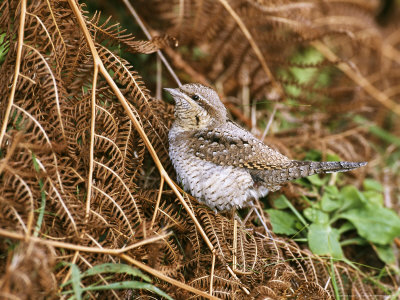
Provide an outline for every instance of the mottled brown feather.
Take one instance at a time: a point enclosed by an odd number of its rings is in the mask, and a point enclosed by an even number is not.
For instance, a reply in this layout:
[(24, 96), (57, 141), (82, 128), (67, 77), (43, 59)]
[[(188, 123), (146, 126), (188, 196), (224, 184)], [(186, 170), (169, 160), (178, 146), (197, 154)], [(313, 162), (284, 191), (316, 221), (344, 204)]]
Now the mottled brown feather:
[(229, 165), (249, 169), (267, 170), (276, 169), (283, 169), (289, 167), (291, 163), (290, 159), (264, 144), (250, 133), (229, 119), (223, 128), (216, 128), (211, 131), (203, 130), (194, 132), (191, 139), (192, 147), (195, 156), (214, 163), (218, 165)]

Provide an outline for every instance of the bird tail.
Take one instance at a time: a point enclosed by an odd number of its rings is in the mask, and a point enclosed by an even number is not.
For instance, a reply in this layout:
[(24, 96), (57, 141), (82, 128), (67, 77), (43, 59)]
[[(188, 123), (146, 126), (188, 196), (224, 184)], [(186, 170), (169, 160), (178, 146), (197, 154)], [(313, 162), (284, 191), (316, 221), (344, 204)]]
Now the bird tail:
[(290, 165), (285, 168), (264, 170), (249, 170), (250, 173), (255, 183), (265, 186), (271, 191), (276, 191), (284, 183), (288, 181), (309, 176), (316, 174), (340, 172), (346, 172), (366, 165), (368, 162), (347, 162), (343, 161), (337, 162), (326, 162), (304, 161), (291, 161)]
[(297, 167), (303, 171), (301, 177), (309, 176), (315, 174), (327, 173), (342, 172), (347, 172), (366, 165), (368, 162), (357, 162), (337, 161), (325, 162), (303, 161), (293, 161), (293, 167)]

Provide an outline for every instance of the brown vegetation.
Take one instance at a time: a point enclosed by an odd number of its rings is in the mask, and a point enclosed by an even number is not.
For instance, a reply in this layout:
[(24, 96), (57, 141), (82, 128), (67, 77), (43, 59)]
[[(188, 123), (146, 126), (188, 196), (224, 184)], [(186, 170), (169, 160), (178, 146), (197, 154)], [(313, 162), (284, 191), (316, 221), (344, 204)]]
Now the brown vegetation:
[[(147, 54), (164, 49), (178, 75), (186, 81), (211, 84), (218, 89), (233, 117), (262, 137), (267, 117), (277, 113), (266, 142), (291, 158), (302, 159), (307, 150), (320, 149), (324, 158), (330, 152), (350, 161), (370, 161), (369, 168), (352, 173), (342, 179), (359, 186), (366, 175), (381, 181), (385, 189), (385, 204), (398, 210), (399, 165), (388, 166), (386, 160), (399, 146), (390, 138), (400, 134), (399, 71), (400, 57), (398, 24), (379, 25), (375, 19), (379, 1), (257, 1), (221, 0), (187, 1), (143, 0), (134, 2), (139, 14), (153, 30), (153, 35), (162, 35), (149, 41), (138, 41), (108, 20), (103, 22), (99, 14), (89, 18), (73, 0), (42, 1), (6, 0), (0, 4), (0, 33), (3, 37), (0, 82), (0, 275), (0, 298), (41, 299), (61, 296), (60, 285), (71, 278), (71, 269), (67, 262), (77, 265), (83, 271), (104, 262), (126, 262), (153, 276), (153, 284), (176, 299), (212, 297), (235, 299), (329, 299), (337, 295), (351, 295), (356, 299), (373, 299), (375, 294), (391, 293), (398, 288), (395, 277), (387, 276), (379, 281), (372, 280), (373, 270), (357, 268), (314, 255), (303, 245), (283, 237), (268, 238), (254, 215), (235, 231), (230, 215), (217, 215), (185, 194), (174, 184), (175, 176), (168, 155), (168, 130), (173, 117), (173, 106), (155, 97), (156, 88), (147, 89), (140, 76), (149, 69), (138, 69), (119, 55), (120, 51)], [(370, 127), (361, 125), (356, 114), (391, 133), (386, 153), (378, 153), (371, 141), (379, 146), (381, 136), (371, 134)], [(300, 197), (310, 191), (291, 183), (283, 191), (299, 207), (305, 206)], [(123, 298), (132, 293), (122, 290), (88, 292), (92, 299)], [(105, 283), (127, 280), (129, 274), (112, 277), (93, 276), (81, 280), (82, 287), (98, 281)], [(322, 54), (317, 62), (296, 58), (311, 48)], [(315, 67), (306, 81), (291, 74), (295, 68), (302, 70)], [(143, 289), (132, 292), (146, 300), (152, 292)], [(321, 81), (320, 72), (329, 77), (329, 85)], [(166, 76), (162, 79), (170, 86), (175, 84)], [(181, 48), (172, 48), (177, 39)]]

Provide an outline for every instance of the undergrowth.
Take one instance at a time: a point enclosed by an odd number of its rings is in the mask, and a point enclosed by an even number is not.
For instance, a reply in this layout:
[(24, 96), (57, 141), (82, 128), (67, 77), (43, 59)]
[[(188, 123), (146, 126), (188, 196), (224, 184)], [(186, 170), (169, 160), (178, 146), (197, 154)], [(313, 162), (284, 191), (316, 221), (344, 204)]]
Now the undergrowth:
[[(399, 294), (398, 277), (400, 156), (399, 51), (398, 11), (384, 23), (381, 13), (376, 21), (380, 1), (249, 1), (229, 0), (207, 1), (142, 0), (132, 3), (153, 37), (150, 41), (133, 38), (140, 35), (138, 19), (120, 3), (102, 2), (107, 13), (90, 12), (73, 0), (42, 1), (4, 0), (0, 5), (0, 292), (1, 298), (38, 299), (148, 299), (162, 297), (169, 299), (219, 298), (232, 299), (375, 299), (381, 296), (396, 298)], [(173, 105), (161, 99), (161, 87), (172, 87), (177, 84), (154, 53), (163, 50), (172, 65), (171, 73), (187, 82), (199, 82), (216, 88), (234, 120), (250, 130), (267, 144), (293, 159), (369, 161), (368, 167), (350, 173), (325, 176), (314, 176), (291, 183), (261, 201), (265, 219), (272, 232), (272, 236), (265, 232), (255, 214), (246, 209), (238, 212), (243, 218), (242, 224), (233, 221), (229, 214), (216, 214), (174, 185), (175, 174), (168, 156), (168, 131), (173, 118)], [(114, 18), (126, 25), (133, 35), (107, 17), (117, 11)]]

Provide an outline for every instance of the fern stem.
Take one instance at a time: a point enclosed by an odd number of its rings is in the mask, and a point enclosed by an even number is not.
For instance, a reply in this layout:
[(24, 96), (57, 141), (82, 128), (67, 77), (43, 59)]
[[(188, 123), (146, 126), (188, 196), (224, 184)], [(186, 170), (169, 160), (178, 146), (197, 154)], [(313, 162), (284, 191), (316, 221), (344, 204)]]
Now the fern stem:
[(13, 80), (11, 87), (11, 90), (4, 116), (2, 125), (0, 131), (0, 147), (1, 147), (3, 140), (7, 127), (8, 121), (13, 103), (14, 103), (14, 98), (16, 90), (17, 82), (19, 76), (21, 64), (22, 52), (23, 44), (24, 40), (24, 36), (26, 9), (26, 0), (21, 0), (20, 5), (20, 19), (18, 31), (17, 53), (16, 58), (14, 75)]
[[(122, 1), (125, 5), (140, 27), (148, 39), (151, 40), (152, 36), (151, 35), (135, 10), (128, 0), (122, 0)], [(163, 54), (159, 49), (157, 53), (161, 60), (164, 64), (170, 74), (176, 82), (179, 88), (182, 84), (178, 77), (172, 68)]]

